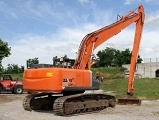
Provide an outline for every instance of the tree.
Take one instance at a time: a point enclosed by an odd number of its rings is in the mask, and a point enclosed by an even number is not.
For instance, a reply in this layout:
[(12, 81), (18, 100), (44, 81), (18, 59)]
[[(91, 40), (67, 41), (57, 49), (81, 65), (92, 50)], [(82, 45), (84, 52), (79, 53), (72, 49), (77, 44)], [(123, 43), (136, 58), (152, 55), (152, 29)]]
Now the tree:
[(7, 68), (4, 70), (4, 73), (12, 74), (12, 73), (16, 74), (17, 73), (23, 73), (24, 71), (24, 66), (19, 67), (18, 64), (8, 64)]
[(116, 50), (113, 48), (111, 48), (107, 47), (106, 49), (98, 52), (97, 55), (100, 59), (99, 66), (99, 67), (103, 67), (102, 66), (104, 67), (107, 66), (105, 67), (112, 66), (112, 64), (115, 64), (113, 62), (115, 58)]
[(24, 66), (20, 66), (22, 67), (19, 67), (19, 72), (22, 73), (24, 72)]
[(116, 58), (120, 60), (120, 64), (118, 64), (118, 66), (122, 66), (122, 64), (130, 64), (131, 58), (131, 51), (128, 49), (123, 50), (125, 51), (121, 51), (121, 53), (120, 57), (118, 57)]
[(12, 47), (8, 47), (8, 43), (3, 41), (2, 40), (0, 37), (0, 75), (2, 72), (2, 60), (6, 57), (8, 57), (11, 53), (10, 54), (11, 48)]
[(9, 74), (13, 73), (13, 69), (11, 64), (8, 64), (6, 71), (6, 73), (10, 73)]
[[(132, 54), (130, 50), (129, 49), (125, 49), (124, 51), (117, 50), (113, 48), (106, 47), (106, 49), (98, 52), (97, 55), (100, 59), (99, 63), (92, 64), (94, 65), (91, 67), (97, 67), (97, 66), (101, 67), (105, 67), (114, 66), (121, 67), (123, 63), (124, 64), (130, 64), (131, 60), (131, 54)], [(141, 59), (139, 54), (137, 61), (137, 63), (141, 63), (142, 61), (142, 59)]]
[(27, 62), (27, 68), (31, 67), (33, 64), (38, 64), (39, 62), (38, 58), (34, 57), (36, 58), (30, 59), (28, 59)]
[(19, 68), (17, 64), (12, 64), (13, 73), (19, 73)]

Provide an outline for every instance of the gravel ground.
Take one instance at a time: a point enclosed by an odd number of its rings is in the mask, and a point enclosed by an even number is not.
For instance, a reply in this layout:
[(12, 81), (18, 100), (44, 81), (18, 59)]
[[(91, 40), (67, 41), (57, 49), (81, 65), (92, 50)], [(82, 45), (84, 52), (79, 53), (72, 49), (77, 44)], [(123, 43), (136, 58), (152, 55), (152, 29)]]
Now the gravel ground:
[(37, 112), (33, 111), (29, 112), (30, 111), (25, 111), (22, 106), (22, 100), (26, 94), (19, 95), (7, 94), (0, 94), (0, 120), (44, 120), (129, 120), (158, 120), (159, 118), (159, 100), (155, 101), (142, 101), (142, 105), (141, 106), (131, 105), (118, 105), (114, 108), (108, 108), (99, 112), (87, 114), (75, 115), (67, 117), (57, 116), (51, 111), (45, 111)]

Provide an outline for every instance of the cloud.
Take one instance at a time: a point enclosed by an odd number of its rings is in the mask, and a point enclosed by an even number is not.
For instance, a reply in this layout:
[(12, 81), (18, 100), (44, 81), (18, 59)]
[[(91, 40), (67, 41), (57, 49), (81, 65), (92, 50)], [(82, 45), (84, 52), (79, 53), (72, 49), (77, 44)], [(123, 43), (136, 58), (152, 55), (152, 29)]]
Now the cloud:
[(65, 55), (66, 54), (71, 58), (75, 58), (76, 56), (76, 52), (77, 52), (81, 41), (85, 35), (97, 29), (97, 26), (93, 24), (87, 24), (89, 25), (85, 25), (80, 28), (64, 28), (59, 31), (56, 33), (51, 33), (51, 34), (46, 36), (32, 35), (26, 35), (22, 36), (17, 40), (13, 40), (11, 41), (15, 41), (14, 44), (11, 45), (11, 55), (3, 60), (2, 63), (5, 68), (9, 63), (11, 64), (26, 65), (26, 60), (31, 58), (31, 59), (36, 57), (39, 58), (40, 63), (47, 63), (52, 64), (52, 57), (56, 56), (60, 57)]
[[(60, 57), (65, 55), (66, 54), (70, 58), (76, 58), (76, 53), (78, 50), (80, 44), (84, 36), (89, 33), (96, 30), (100, 27), (95, 24), (84, 24), (84, 25), (78, 28), (68, 28), (66, 27), (60, 30), (56, 33), (52, 33), (46, 36), (32, 35), (27, 35), (21, 36), (21, 38), (16, 41), (15, 42), (15, 43), (11, 45), (12, 49), (11, 53), (13, 54), (9, 56), (10, 57), (4, 59), (2, 62), (3, 66), (6, 67), (8, 63), (22, 65), (26, 65), (26, 60), (30, 58), (35, 58), (35, 57), (39, 58), (40, 63), (45, 63), (52, 64), (52, 57), (56, 56)], [(111, 38), (106, 42), (99, 46), (94, 52), (96, 54), (99, 50), (103, 50), (107, 47), (111, 47), (120, 50), (124, 50), (127, 48), (132, 49), (133, 42), (135, 29), (126, 28), (126, 29)], [(156, 40), (156, 38), (159, 38), (158, 31), (151, 31), (145, 30), (143, 33), (142, 41), (141, 42), (141, 46), (139, 54), (140, 54), (141, 58), (149, 56), (154, 54), (159, 56), (159, 51), (157, 48), (157, 44), (159, 44), (159, 41)]]
[(159, 23), (159, 11), (155, 12), (154, 12), (147, 14), (146, 14), (145, 18), (146, 16), (145, 22), (145, 26), (150, 27), (157, 27), (158, 29)]
[(144, 3), (156, 2), (156, 0), (125, 0), (124, 3), (124, 5), (130, 5), (135, 4), (138, 3), (136, 4), (141, 3), (139, 4), (146, 2)]
[(145, 0), (146, 3), (153, 1), (151, 0)]
[(148, 3), (150, 5), (159, 5), (159, 1), (157, 0), (145, 0), (145, 3)]
[(89, 3), (91, 1), (89, 0), (80, 0), (78, 1), (82, 4)]
[(80, 4), (85, 5), (83, 4), (88, 4), (89, 2), (89, 4), (92, 8), (96, 8), (96, 6), (95, 2), (94, 2), (91, 0), (79, 0)]
[(159, 57), (159, 48), (158, 50), (159, 41), (155, 38), (158, 38), (159, 36), (158, 31), (159, 33), (159, 31), (155, 30), (156, 31), (146, 30), (148, 29), (144, 30), (142, 37), (141, 45), (140, 50), (141, 57), (145, 58), (158, 57)]
[[(31, 1), (26, 1), (24, 4), (24, 12), (26, 12), (27, 14), (27, 12), (32, 14), (38, 17), (43, 18), (47, 16), (48, 15), (55, 16), (59, 15), (56, 13), (56, 10), (54, 6), (52, 6), (48, 3), (44, 1), (36, 3), (37, 2)], [(59, 7), (59, 5), (64, 6), (61, 4), (57, 4)]]
[[(0, 12), (4, 14), (6, 18), (6, 16), (10, 18), (14, 18), (21, 19), (19, 18), (23, 19), (23, 17), (27, 17), (28, 18), (33, 19), (47, 23), (49, 23), (45, 21), (48, 21), (53, 18), (59, 20), (59, 19), (63, 19), (63, 17), (67, 17), (67, 14), (65, 10), (64, 4), (61, 2), (60, 1), (55, 4), (49, 4), (49, 2), (45, 1), (38, 1), (38, 2), (30, 0), (24, 1), (23, 2), (18, 0), (15, 1), (10, 3), (13, 5), (11, 5), (6, 2), (4, 2), (0, 1)], [(63, 7), (62, 8), (64, 9), (57, 9), (59, 8)], [(67, 11), (69, 11), (68, 9)]]
[(124, 5), (128, 5), (133, 4), (131, 3), (135, 0), (125, 0)]

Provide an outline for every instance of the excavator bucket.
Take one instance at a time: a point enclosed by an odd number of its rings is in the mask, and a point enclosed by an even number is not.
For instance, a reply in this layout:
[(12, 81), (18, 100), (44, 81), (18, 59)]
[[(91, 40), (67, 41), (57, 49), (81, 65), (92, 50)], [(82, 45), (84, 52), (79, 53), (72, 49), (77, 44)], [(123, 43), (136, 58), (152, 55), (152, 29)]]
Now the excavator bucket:
[(141, 105), (141, 99), (134, 97), (122, 97), (124, 98), (120, 98), (117, 100), (117, 104), (122, 105), (129, 105), (127, 104), (134, 105)]

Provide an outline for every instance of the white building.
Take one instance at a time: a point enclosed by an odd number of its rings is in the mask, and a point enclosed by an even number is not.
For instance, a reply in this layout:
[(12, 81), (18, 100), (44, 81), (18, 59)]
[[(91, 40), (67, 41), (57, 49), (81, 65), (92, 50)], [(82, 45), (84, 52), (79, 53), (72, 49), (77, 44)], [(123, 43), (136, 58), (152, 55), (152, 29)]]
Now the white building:
[[(135, 76), (137, 77), (144, 78), (152, 78), (159, 77), (159, 62), (150, 62), (148, 63), (138, 63), (136, 66)], [(125, 72), (125, 75), (128, 76), (128, 72), (130, 69), (130, 64), (124, 64), (126, 65), (122, 65), (122, 67), (127, 68), (128, 71)]]

